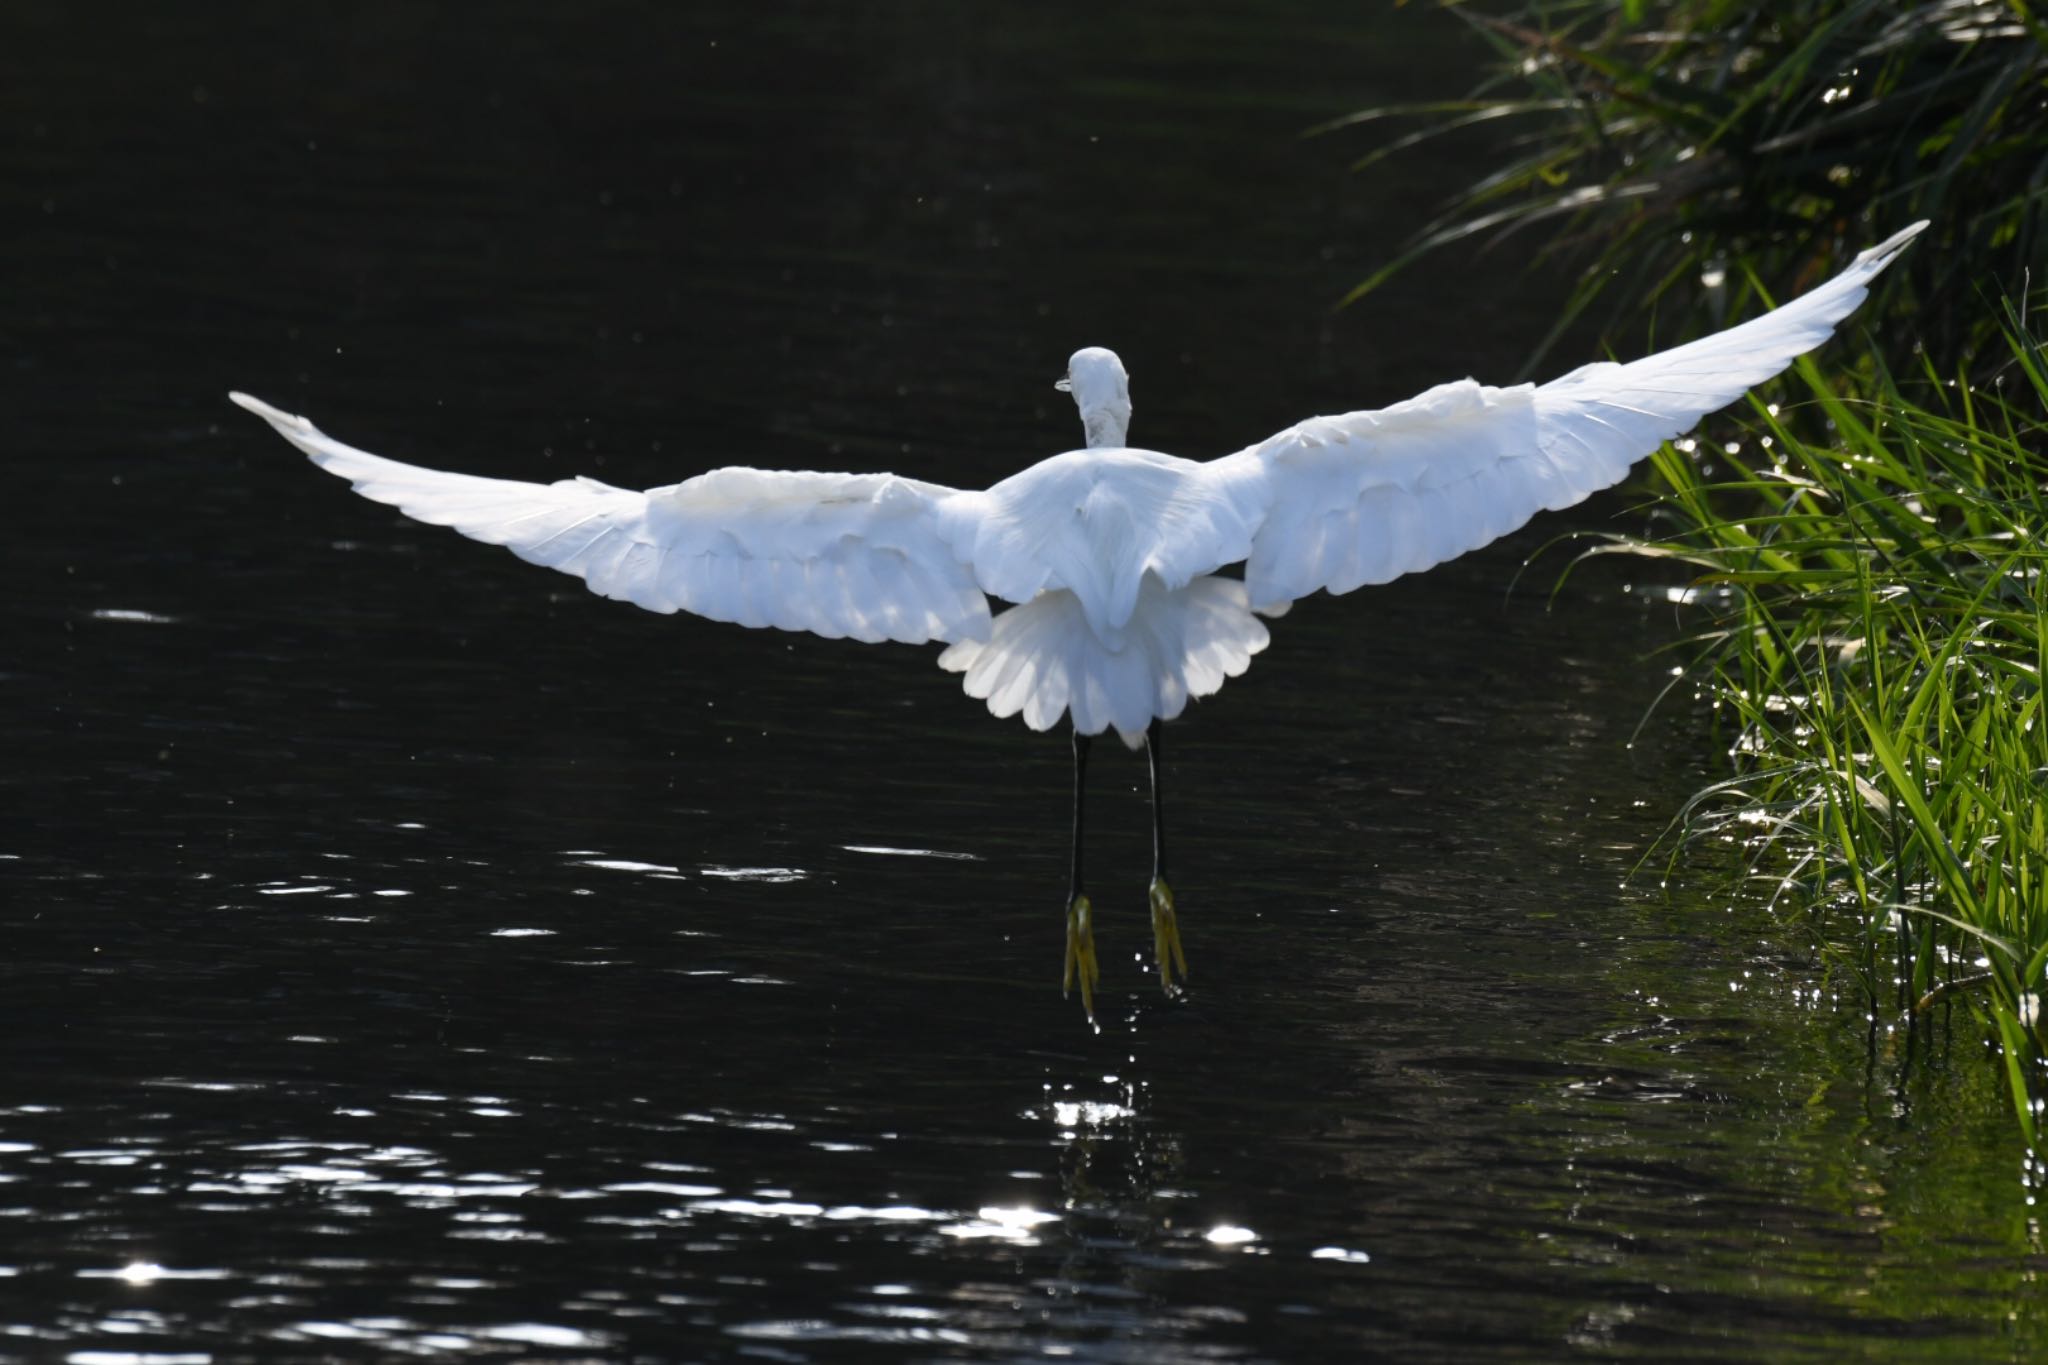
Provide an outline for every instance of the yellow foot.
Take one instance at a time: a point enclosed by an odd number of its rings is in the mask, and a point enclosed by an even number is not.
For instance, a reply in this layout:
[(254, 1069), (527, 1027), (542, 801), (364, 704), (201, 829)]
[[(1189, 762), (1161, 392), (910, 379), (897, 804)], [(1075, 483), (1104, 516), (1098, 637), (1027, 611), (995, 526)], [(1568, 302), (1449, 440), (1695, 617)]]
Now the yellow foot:
[(1078, 974), (1084, 1007), (1091, 1021), (1094, 1017), (1092, 992), (1099, 981), (1100, 972), (1094, 942), (1092, 924), (1092, 907), (1087, 895), (1076, 895), (1068, 907), (1063, 994), (1070, 993)]
[(1188, 969), (1179, 934), (1173, 894), (1163, 878), (1154, 878), (1150, 885), (1149, 895), (1155, 944), (1155, 953), (1163, 988), (1169, 996), (1178, 995), (1185, 987), (1175, 983), (1176, 971), (1183, 984), (1188, 976)]

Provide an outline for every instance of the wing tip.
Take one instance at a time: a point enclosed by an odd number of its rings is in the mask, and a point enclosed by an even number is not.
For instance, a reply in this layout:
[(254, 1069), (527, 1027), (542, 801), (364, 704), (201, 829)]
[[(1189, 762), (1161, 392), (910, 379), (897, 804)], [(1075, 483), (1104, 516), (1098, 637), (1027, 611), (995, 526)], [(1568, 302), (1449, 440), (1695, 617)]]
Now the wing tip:
[(1860, 252), (1853, 263), (1858, 266), (1870, 265), (1880, 268), (1888, 264), (1916, 237), (1930, 225), (1931, 220), (1923, 219), (1911, 224), (1879, 243)]
[(315, 429), (307, 418), (286, 412), (243, 391), (230, 391), (227, 396), (236, 405), (260, 417), (282, 432), (314, 433)]

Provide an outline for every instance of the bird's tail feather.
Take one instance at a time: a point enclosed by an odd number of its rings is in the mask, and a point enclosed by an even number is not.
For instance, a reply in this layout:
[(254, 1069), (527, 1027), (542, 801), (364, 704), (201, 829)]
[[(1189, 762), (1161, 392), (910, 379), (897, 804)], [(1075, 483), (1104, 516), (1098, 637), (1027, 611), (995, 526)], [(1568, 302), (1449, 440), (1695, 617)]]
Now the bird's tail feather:
[(1032, 730), (1048, 730), (1069, 713), (1078, 732), (1093, 735), (1114, 727), (1129, 747), (1140, 747), (1151, 720), (1178, 717), (1188, 701), (1215, 693), (1227, 678), (1240, 675), (1270, 640), (1265, 625), (1252, 613), (1243, 582), (1204, 576), (1170, 592), (1148, 573), (1129, 624), (1106, 639), (1091, 628), (1079, 599), (1066, 590), (1049, 591), (995, 616), (988, 640), (957, 642), (940, 656), (941, 667), (964, 674), (963, 687), (1001, 719), (1020, 714)]

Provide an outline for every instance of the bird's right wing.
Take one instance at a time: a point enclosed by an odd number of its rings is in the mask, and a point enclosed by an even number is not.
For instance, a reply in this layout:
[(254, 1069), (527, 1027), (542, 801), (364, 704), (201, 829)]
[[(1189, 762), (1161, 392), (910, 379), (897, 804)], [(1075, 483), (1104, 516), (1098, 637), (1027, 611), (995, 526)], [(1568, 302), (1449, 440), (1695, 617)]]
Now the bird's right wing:
[(454, 474), (400, 463), (337, 443), (307, 421), (237, 392), (231, 400), (260, 416), (325, 469), (351, 481), (357, 492), (430, 524), (449, 526), (474, 539), (507, 547), (524, 560), (581, 576), (594, 592), (659, 612), (685, 611), (715, 620), (812, 632), (834, 638), (915, 643), (986, 638), (991, 617), (985, 595), (936, 530), (936, 510), (955, 490), (890, 475), (717, 469), (678, 484), (637, 492), (582, 477), (545, 484)]
[(1309, 419), (1257, 445), (1203, 467), (1217, 481), (1262, 483), (1268, 511), (1253, 538), (1245, 576), (1254, 608), (1271, 611), (1323, 587), (1336, 594), (1431, 567), (1517, 529), (1540, 510), (1564, 508), (1621, 479), (1636, 461), (1820, 344), (1865, 297), (1869, 284), (1927, 224), (1921, 221), (1859, 255), (1844, 272), (1794, 301), (1739, 326), (1628, 364), (1595, 363), (1541, 386), (1489, 387), (1464, 379), (1385, 409)]

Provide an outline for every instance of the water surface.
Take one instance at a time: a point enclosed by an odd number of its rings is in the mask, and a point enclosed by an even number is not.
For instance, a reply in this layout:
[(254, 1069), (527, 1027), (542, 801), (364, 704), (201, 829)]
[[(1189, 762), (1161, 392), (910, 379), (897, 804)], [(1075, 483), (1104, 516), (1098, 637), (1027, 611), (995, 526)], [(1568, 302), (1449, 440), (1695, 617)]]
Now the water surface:
[(1626, 523), (1620, 497), (1393, 588), (1298, 606), (1252, 671), (1170, 730), (1175, 868), (1195, 990), (1170, 1004), (1150, 978), (1143, 762), (1098, 749), (1091, 858), (1106, 976), (1099, 1035), (1059, 996), (1067, 747), (988, 717), (922, 649), (862, 647), (643, 614), (347, 495), (222, 399), (243, 386), (374, 449), (482, 473), (665, 483), (722, 463), (874, 469), (979, 485), (1076, 439), (1071, 406), (1049, 386), (1076, 345), (1115, 345), (1134, 371), (1138, 439), (1187, 454), (1223, 453), (1308, 413), (1396, 399), (1453, 375), (1509, 376), (1556, 301), (1508, 247), (1332, 317), (1327, 306), (1482, 162), (1471, 144), (1345, 176), (1362, 144), (1296, 136), (1346, 108), (1462, 89), (1480, 49), (1444, 14), (1294, 2), (1249, 12), (931, 5), (451, 10), (16, 8), (0, 25), (7, 287), (0, 295), (15, 588), (0, 607), (7, 824), (0, 826), (0, 1358), (77, 1362), (546, 1355), (601, 1359), (2036, 1358), (2043, 1249), (2001, 1092), (1966, 1023), (1912, 1043), (1879, 1035), (1758, 908), (1628, 875), (1670, 811), (1715, 760), (1705, 731), (1656, 724), (1631, 748), (1672, 623), (1622, 576), (1513, 580), (1521, 558), (1566, 525)]

